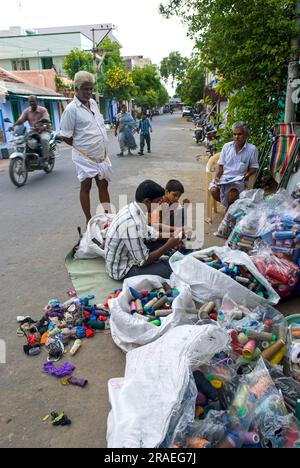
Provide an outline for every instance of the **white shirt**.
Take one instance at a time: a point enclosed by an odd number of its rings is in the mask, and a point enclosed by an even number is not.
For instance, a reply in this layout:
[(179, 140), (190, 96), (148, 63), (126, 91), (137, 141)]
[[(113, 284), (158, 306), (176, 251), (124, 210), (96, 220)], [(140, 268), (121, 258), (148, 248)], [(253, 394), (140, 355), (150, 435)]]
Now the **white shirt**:
[(147, 225), (147, 218), (141, 207), (135, 202), (123, 208), (117, 215), (113, 221), (107, 233), (105, 248), (106, 265), (107, 271), (110, 277), (118, 281), (123, 279), (134, 266), (142, 267), (147, 261), (149, 257), (149, 250), (144, 242), (159, 239), (159, 232)]
[(258, 157), (259, 157), (258, 149), (253, 145), (247, 142), (239, 153), (236, 152), (235, 142), (231, 142), (226, 144), (223, 148), (220, 159), (218, 164), (224, 166), (223, 174), (221, 180), (230, 180), (236, 178), (237, 176), (244, 175), (248, 172), (249, 169), (258, 169), (259, 167)]
[[(73, 138), (73, 146), (86, 154), (91, 158), (97, 162), (103, 161), (108, 151), (108, 139), (103, 117), (100, 113), (97, 103), (91, 99), (90, 102), (90, 109), (88, 108), (75, 96), (74, 100), (67, 107), (63, 114), (61, 121), (61, 135), (67, 138)], [(75, 154), (77, 157), (80, 153), (73, 149), (73, 158)]]

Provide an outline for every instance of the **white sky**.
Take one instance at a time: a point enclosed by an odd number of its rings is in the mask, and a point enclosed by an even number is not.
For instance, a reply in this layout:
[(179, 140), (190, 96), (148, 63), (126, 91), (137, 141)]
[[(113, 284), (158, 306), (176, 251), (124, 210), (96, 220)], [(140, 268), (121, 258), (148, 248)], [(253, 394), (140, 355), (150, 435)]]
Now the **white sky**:
[(114, 23), (118, 28), (117, 36), (123, 46), (122, 55), (142, 55), (150, 59), (157, 64), (172, 51), (178, 51), (185, 56), (190, 56), (194, 44), (187, 37), (185, 28), (177, 18), (166, 20), (159, 14), (158, 9), (161, 0), (82, 0), (77, 1), (55, 0), (48, 2), (43, 2), (35, 0), (9, 0), (1, 10), (0, 29), (7, 29), (11, 26), (21, 26), (29, 28), (105, 23)]

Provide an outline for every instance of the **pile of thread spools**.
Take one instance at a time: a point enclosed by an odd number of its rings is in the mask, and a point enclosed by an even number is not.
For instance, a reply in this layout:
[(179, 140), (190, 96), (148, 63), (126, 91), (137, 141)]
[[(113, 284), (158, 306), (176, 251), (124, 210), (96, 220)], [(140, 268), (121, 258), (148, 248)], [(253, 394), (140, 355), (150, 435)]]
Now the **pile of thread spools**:
[(280, 297), (287, 297), (292, 294), (299, 280), (299, 275), (300, 271), (298, 266), (293, 262), (283, 258), (279, 258), (269, 249), (262, 248), (261, 250), (251, 256), (251, 259), (260, 273), (263, 275)]
[(269, 294), (266, 287), (258, 281), (249, 270), (245, 266), (241, 266), (233, 264), (229, 264), (224, 262), (215, 254), (210, 255), (201, 253), (196, 255), (195, 254), (195, 258), (204, 263), (208, 266), (215, 269), (224, 274), (228, 276), (232, 279), (248, 289), (260, 297), (268, 299), (269, 298)]
[(138, 291), (131, 287), (130, 291), (132, 298), (130, 302), (130, 312), (133, 316), (150, 323), (151, 325), (160, 327), (163, 319), (169, 316), (173, 313), (172, 306), (173, 302), (180, 294), (177, 289), (172, 289), (170, 285), (166, 283), (164, 283), (161, 288), (150, 290), (152, 291)]
[(277, 254), (279, 258), (288, 258), (292, 260), (296, 263), (299, 259), (300, 249), (300, 219), (288, 216), (280, 216), (277, 220), (274, 226), (274, 231), (272, 234), (272, 242), (271, 247), (273, 252)]
[(267, 369), (261, 360), (253, 371), (245, 376), (236, 375), (234, 362), (225, 355), (220, 354), (215, 356), (210, 364), (202, 366), (198, 371), (194, 372), (194, 378), (197, 389), (196, 407), (194, 421), (186, 426), (180, 425), (171, 440), (170, 448), (187, 448), (191, 449), (228, 448), (299, 448), (300, 440), (300, 427), (298, 422), (287, 414), (282, 393), (278, 391)]
[(251, 258), (258, 269), (266, 278), (271, 285), (278, 293), (282, 297), (287, 297), (292, 294), (299, 280), (300, 252), (300, 221), (296, 218), (285, 216), (280, 216), (276, 221), (273, 232), (263, 236), (263, 241), (265, 245), (269, 245), (271, 250), (270, 254), (262, 255), (259, 252)]
[[(199, 320), (214, 319), (231, 334), (231, 345), (229, 349), (214, 356), (211, 362), (202, 366), (193, 374), (198, 393), (196, 400), (194, 421), (182, 430), (178, 430), (172, 438), (169, 447), (174, 448), (207, 449), (212, 448), (291, 448), (300, 446), (300, 427), (295, 418), (285, 409), (285, 397), (294, 400), (296, 404), (292, 411), (300, 422), (299, 402), (292, 392), (289, 379), (279, 377), (286, 389), (281, 394), (276, 387), (276, 383), (272, 378), (268, 369), (278, 369), (288, 352), (287, 337), (287, 322), (273, 309), (260, 307), (251, 311), (242, 306), (237, 306), (225, 313), (213, 302), (203, 305), (199, 311)], [(300, 336), (300, 326), (296, 325), (291, 329), (294, 339)]]
[(221, 326), (230, 323), (229, 329), (231, 329), (231, 347), (237, 364), (241, 366), (246, 366), (255, 362), (262, 357), (272, 365), (280, 365), (288, 351), (286, 346), (287, 336), (287, 328), (284, 321), (275, 320), (266, 317), (264, 323), (260, 323), (256, 318), (247, 318), (242, 308), (238, 307), (228, 315), (218, 308), (214, 302), (209, 302), (200, 308), (198, 316), (199, 320), (203, 320), (210, 319), (218, 322)]
[[(289, 331), (289, 335), (290, 353), (289, 351), (290, 358), (291, 372), (295, 380), (296, 380), (300, 383), (300, 324), (292, 324), (290, 327)], [(300, 394), (299, 397), (300, 399)]]
[(83, 338), (89, 338), (93, 337), (96, 331), (102, 331), (109, 328), (109, 312), (100, 305), (90, 305), (95, 296), (90, 296), (79, 299), (73, 290), (69, 295), (70, 299), (64, 303), (58, 300), (51, 300), (46, 307), (43, 316), (40, 321), (36, 322), (28, 317), (22, 322), (20, 329), (27, 338), (27, 344), (24, 348), (24, 352), (30, 356), (35, 356), (41, 353), (41, 347), (45, 345), (48, 351), (48, 361), (56, 361), (61, 359), (65, 351), (65, 347), (75, 340), (75, 342), (70, 352), (71, 355), (75, 355), (81, 346)]
[(253, 229), (247, 225), (247, 231), (242, 231), (240, 224), (234, 228), (230, 237), (228, 241), (228, 246), (233, 250), (239, 250), (249, 254), (253, 250), (255, 242), (258, 238), (256, 233), (257, 227), (256, 220), (253, 220)]

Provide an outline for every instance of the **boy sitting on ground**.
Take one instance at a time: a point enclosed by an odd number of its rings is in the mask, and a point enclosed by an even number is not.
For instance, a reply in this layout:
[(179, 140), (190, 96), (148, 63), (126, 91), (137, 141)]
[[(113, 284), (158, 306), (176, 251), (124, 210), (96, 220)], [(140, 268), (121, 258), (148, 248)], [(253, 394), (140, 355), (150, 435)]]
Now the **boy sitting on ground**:
[(179, 181), (175, 180), (170, 180), (167, 184), (165, 191), (165, 194), (161, 201), (160, 206), (149, 215), (149, 225), (159, 230), (159, 232), (165, 232), (171, 234), (173, 234), (180, 229), (183, 230), (185, 226), (186, 216), (186, 208), (190, 202), (187, 198), (183, 202), (183, 208), (180, 206), (179, 201), (185, 191), (183, 184)]

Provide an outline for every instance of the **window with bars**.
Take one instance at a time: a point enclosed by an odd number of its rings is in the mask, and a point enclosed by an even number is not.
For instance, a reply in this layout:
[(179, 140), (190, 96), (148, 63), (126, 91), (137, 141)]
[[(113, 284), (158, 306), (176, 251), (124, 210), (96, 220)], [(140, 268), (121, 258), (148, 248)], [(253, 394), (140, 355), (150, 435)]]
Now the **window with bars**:
[(30, 64), (28, 59), (21, 59), (17, 60), (12, 60), (12, 65), (13, 71), (23, 71), (30, 70)]

